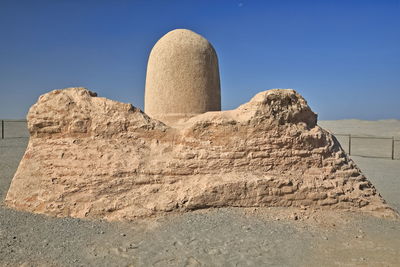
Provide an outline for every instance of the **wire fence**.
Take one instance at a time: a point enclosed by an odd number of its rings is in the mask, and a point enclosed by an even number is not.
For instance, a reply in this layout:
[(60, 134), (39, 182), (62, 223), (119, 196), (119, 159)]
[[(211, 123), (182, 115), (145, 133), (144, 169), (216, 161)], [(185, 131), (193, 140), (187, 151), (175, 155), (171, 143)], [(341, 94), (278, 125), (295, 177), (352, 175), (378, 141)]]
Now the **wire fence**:
[(27, 121), (25, 120), (1, 120), (1, 139), (16, 138), (27, 138), (29, 137), (29, 133), (27, 127)]
[[(339, 134), (334, 134), (344, 150), (350, 155), (358, 156), (382, 158), (400, 159), (400, 138), (392, 137), (363, 136), (337, 133)], [(1, 140), (12, 138), (29, 138), (29, 133), (27, 129), (27, 120), (1, 120)]]
[(334, 134), (344, 150), (350, 155), (357, 156), (372, 157), (383, 158), (400, 159), (400, 138), (393, 137), (364, 136), (347, 134), (346, 134)]

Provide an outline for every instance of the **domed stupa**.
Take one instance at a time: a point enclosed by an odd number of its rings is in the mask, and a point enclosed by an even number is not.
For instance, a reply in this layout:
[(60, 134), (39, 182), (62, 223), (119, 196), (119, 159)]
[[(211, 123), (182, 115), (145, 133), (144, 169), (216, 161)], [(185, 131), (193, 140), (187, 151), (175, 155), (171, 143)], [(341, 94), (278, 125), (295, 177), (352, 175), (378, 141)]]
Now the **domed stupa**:
[(192, 31), (185, 29), (176, 29), (165, 34), (154, 46), (150, 54), (147, 67), (145, 94), (145, 113), (152, 117), (167, 123), (183, 118), (191, 117), (191, 116), (210, 111), (221, 111), (221, 106), (220, 83), (218, 61), (216, 53), (212, 45), (202, 36)]

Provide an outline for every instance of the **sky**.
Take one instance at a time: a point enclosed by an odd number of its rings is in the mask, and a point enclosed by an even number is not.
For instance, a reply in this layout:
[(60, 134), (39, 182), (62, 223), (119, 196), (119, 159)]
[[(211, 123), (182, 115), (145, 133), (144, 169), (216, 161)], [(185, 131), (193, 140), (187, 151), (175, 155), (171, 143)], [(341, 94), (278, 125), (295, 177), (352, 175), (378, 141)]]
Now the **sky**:
[(145, 80), (148, 55), (156, 41), (169, 31), (178, 28), (190, 29), (200, 34), (210, 41), (218, 54), (221, 82), (222, 110), (233, 109), (249, 100), (258, 92), (274, 88), (293, 88), (302, 95), (321, 120), (348, 119), (354, 118), (367, 120), (390, 119), (400, 119), (400, 0), (321, 0), (317, 1), (303, 0), (186, 0), (182, 1), (122, 0), (0, 0), (0, 119), (16, 119), (25, 118), (30, 106), (34, 104), (40, 95), (55, 89), (70, 87), (86, 87), (104, 97), (132, 104), (143, 109)]

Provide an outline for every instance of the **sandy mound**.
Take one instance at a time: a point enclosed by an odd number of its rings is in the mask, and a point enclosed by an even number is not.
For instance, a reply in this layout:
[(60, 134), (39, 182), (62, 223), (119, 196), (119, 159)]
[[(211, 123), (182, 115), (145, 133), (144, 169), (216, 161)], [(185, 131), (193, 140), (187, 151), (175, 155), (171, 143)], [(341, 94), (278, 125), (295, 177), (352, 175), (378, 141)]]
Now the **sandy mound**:
[(31, 136), (28, 147), (15, 175), (6, 198), (6, 204), (17, 209), (57, 216), (104, 218), (110, 220), (124, 220), (176, 211), (183, 211), (210, 207), (237, 206), (248, 207), (263, 206), (302, 207), (353, 210), (371, 212), (376, 215), (396, 216), (395, 212), (388, 207), (372, 185), (343, 151), (334, 137), (317, 125), (317, 116), (311, 110), (304, 99), (293, 90), (271, 90), (259, 93), (250, 102), (230, 111), (206, 113), (169, 125), (153, 119), (131, 105), (100, 98), (84, 88), (70, 88), (62, 90), (56, 90), (41, 96), (36, 104), (31, 107), (28, 116), (28, 125)]

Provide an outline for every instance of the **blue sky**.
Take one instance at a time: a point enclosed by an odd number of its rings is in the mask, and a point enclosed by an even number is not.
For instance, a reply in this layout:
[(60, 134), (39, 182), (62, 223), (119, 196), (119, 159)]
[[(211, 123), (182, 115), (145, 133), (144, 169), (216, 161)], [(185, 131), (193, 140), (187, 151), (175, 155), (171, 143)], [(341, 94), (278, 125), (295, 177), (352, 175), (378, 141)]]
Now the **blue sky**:
[(24, 118), (30, 107), (40, 95), (53, 89), (77, 86), (87, 87), (102, 96), (130, 103), (142, 109), (147, 59), (151, 48), (162, 35), (175, 28), (188, 28), (202, 35), (212, 43), (218, 53), (220, 68), (223, 109), (232, 109), (247, 101), (257, 92), (273, 88), (293, 88), (303, 95), (320, 119), (338, 119), (355, 118), (372, 120), (394, 118), (400, 119), (400, 0), (322, 0), (318, 1), (254, 0), (173, 1), (73, 0), (0, 0), (0, 118)]

